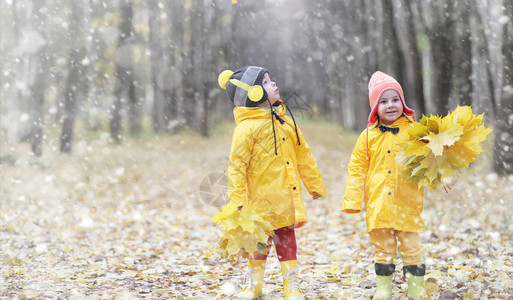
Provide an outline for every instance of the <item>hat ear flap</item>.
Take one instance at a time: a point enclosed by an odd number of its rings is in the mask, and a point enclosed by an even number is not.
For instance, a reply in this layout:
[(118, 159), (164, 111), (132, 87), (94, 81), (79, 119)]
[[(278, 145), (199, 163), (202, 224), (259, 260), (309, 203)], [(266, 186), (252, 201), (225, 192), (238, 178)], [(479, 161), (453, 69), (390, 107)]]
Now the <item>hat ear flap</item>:
[(260, 101), (262, 98), (264, 93), (263, 92), (263, 88), (259, 85), (254, 85), (256, 86), (251, 86), (248, 90), (248, 97), (251, 101), (256, 102)]
[(229, 81), (234, 72), (230, 70), (225, 70), (219, 75), (218, 79), (218, 83), (221, 88), (226, 89), (226, 85)]

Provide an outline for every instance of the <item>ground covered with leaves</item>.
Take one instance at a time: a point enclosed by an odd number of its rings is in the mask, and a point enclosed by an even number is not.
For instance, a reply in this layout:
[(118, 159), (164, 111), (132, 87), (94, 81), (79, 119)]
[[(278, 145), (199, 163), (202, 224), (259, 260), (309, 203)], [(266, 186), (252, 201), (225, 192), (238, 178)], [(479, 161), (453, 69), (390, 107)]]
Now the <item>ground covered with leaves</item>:
[[(202, 198), (199, 192), (209, 174), (220, 174), (225, 171), (229, 152), (232, 124), (218, 126), (209, 139), (187, 132), (175, 135), (126, 140), (122, 145), (111, 145), (106, 134), (86, 141), (76, 141), (72, 155), (59, 154), (56, 145), (49, 142), (41, 158), (30, 156), (27, 145), (13, 145), (2, 142), (0, 146), (0, 299), (50, 298), (55, 299), (164, 299), (168, 298), (221, 299), (233, 297), (240, 289), (244, 279), (245, 265), (242, 260), (232, 265), (214, 254), (209, 259), (204, 258), (208, 249), (218, 241), (220, 232), (211, 220), (222, 201)], [(420, 236), (425, 246), (424, 259), (427, 266), (426, 287), (432, 299), (513, 299), (513, 176), (499, 177), (489, 171), (491, 148), (485, 145), (486, 150), (473, 165), (450, 183), (451, 189), (447, 194), (443, 189), (425, 193), (425, 215), (426, 231)], [(340, 212), (349, 156), (357, 136), (334, 125), (302, 121), (301, 126), (318, 162), (330, 194), (326, 197), (314, 201), (305, 193), (305, 203), (311, 221), (297, 232), (301, 285), (307, 299), (371, 299), (375, 286), (372, 250), (366, 234), (364, 214), (346, 215)], [(273, 249), (267, 264), (264, 291), (266, 299), (280, 298), (282, 294), (279, 263)], [(394, 299), (406, 299), (406, 285), (400, 272), (402, 265), (398, 258), (393, 290)], [(216, 194), (223, 190), (215, 183), (209, 192)]]

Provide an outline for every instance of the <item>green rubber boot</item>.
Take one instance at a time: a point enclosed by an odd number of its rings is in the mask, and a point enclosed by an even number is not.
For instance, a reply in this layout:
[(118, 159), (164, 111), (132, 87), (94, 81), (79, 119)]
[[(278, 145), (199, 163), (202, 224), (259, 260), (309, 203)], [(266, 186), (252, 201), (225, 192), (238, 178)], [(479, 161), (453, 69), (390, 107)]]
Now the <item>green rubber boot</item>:
[(406, 276), (408, 287), (408, 298), (416, 300), (422, 299), (424, 292), (424, 285), (425, 265), (424, 264), (420, 265), (412, 265), (403, 267), (405, 278)]
[(392, 275), (387, 276), (383, 276), (377, 275), (377, 288), (373, 297), (373, 300), (387, 300), (391, 299), (392, 293)]
[(392, 275), (395, 269), (395, 264), (385, 264), (375, 263), (375, 269), (377, 277), (377, 287), (374, 295), (372, 300), (387, 300), (391, 299), (392, 295)]

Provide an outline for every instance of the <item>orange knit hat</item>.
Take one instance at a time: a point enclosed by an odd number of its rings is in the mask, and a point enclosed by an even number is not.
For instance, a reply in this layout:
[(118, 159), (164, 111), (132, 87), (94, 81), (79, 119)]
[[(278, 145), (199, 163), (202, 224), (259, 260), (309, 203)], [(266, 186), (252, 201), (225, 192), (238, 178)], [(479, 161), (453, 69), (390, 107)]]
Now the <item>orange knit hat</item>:
[(376, 71), (371, 77), (368, 85), (369, 93), (369, 98), (371, 110), (368, 120), (368, 124), (374, 124), (377, 120), (378, 116), (377, 114), (378, 102), (381, 96), (385, 91), (390, 90), (395, 90), (399, 94), (403, 107), (403, 111), (406, 115), (410, 116), (414, 116), (414, 110), (406, 106), (403, 91), (401, 85), (392, 77), (380, 71)]

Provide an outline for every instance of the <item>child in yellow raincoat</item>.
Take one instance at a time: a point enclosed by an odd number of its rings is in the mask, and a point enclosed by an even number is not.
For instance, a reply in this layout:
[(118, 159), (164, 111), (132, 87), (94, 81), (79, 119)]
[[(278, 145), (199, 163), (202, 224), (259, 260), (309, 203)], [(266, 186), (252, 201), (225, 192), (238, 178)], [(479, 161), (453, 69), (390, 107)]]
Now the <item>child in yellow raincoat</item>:
[[(228, 168), (228, 199), (240, 207), (247, 203), (258, 203), (265, 207), (270, 214), (271, 223), (275, 230), (275, 236), (270, 239), (268, 248), (273, 241), (282, 267), (284, 296), (289, 299), (304, 299), (299, 287), (297, 271), (296, 242), (294, 229), (303, 226), (308, 220), (302, 198), (301, 180), (314, 199), (327, 194), (320, 172), (309, 147), (296, 124), (294, 119), (286, 115), (287, 106), (280, 99), (279, 89), (271, 79), (267, 70), (261, 67), (247, 66), (233, 72), (228, 70), (221, 73), (219, 77), (219, 85), (226, 90), (229, 98), (235, 104), (234, 115), (237, 126), (234, 130)], [(248, 284), (238, 296), (245, 298), (257, 298), (261, 296), (267, 255), (257, 255), (248, 262)]]
[(413, 126), (411, 118), (415, 112), (406, 105), (402, 88), (396, 80), (387, 74), (378, 71), (373, 74), (369, 82), (369, 97), (371, 110), (366, 127), (358, 139), (350, 159), (346, 188), (342, 203), (342, 211), (346, 213), (357, 213), (361, 211), (363, 198), (365, 204), (367, 229), (370, 242), (375, 246), (375, 270), (377, 277), (377, 288), (373, 299), (390, 299), (392, 295), (392, 275), (395, 269), (393, 262), (398, 250), (403, 262), (403, 271), (408, 283), (408, 296), (413, 299), (418, 299), (422, 296), (425, 268), (421, 256), (422, 247), (419, 241), (419, 233), (425, 229), (421, 215), (423, 207), (423, 191), (414, 184), (405, 182), (402, 178), (401, 169), (394, 161), (394, 157), (401, 151), (400, 144), (407, 139), (407, 130)]

